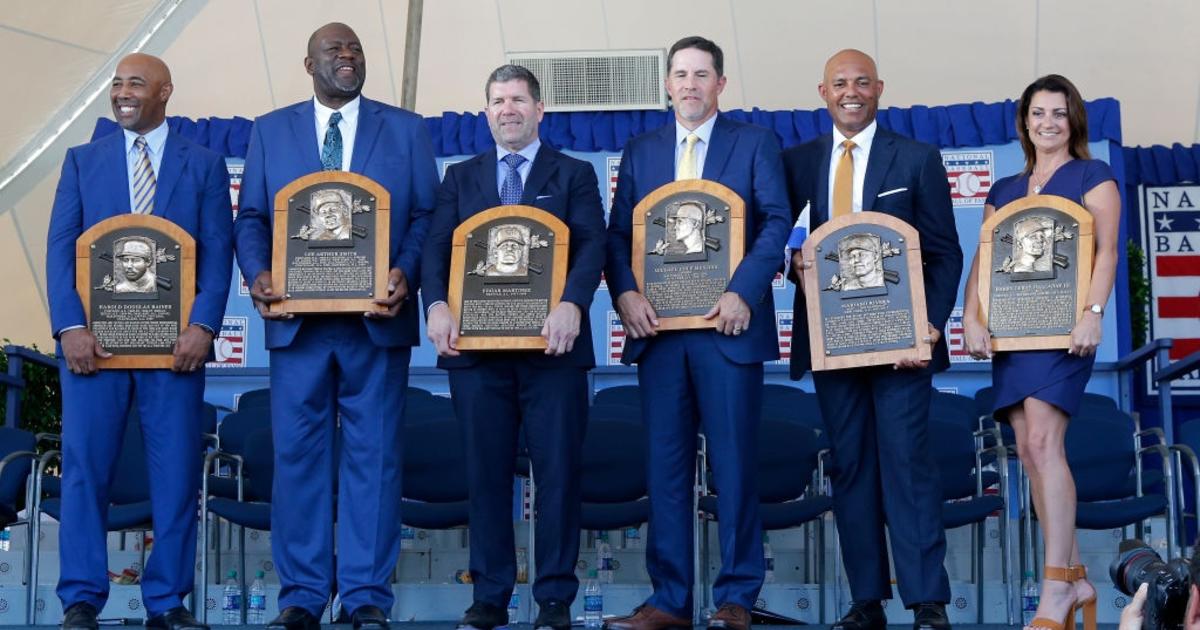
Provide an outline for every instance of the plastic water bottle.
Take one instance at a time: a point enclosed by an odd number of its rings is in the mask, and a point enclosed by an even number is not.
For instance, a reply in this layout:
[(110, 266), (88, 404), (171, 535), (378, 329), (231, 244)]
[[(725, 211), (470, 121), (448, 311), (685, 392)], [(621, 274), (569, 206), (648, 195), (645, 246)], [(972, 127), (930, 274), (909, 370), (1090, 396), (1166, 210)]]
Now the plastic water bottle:
[(241, 616), (242, 593), (237, 578), (237, 570), (230, 570), (227, 575), (222, 597), (223, 625), (242, 625)]
[(597, 578), (597, 569), (589, 570), (588, 578), (585, 584), (584, 601), (584, 627), (589, 630), (599, 630), (603, 624), (603, 596), (601, 584)]
[(601, 532), (596, 546), (597, 556), (596, 568), (598, 573), (598, 578), (601, 583), (610, 584), (613, 582), (613, 558), (611, 548), (608, 539), (607, 532)]
[(775, 580), (775, 563), (772, 549), (769, 542), (769, 536), (764, 533), (763, 538), (763, 554), (765, 570), (764, 579), (764, 583), (773, 583)]
[(408, 550), (414, 548), (415, 544), (415, 531), (412, 527), (402, 526), (400, 535), (401, 541), (401, 550)]
[(629, 527), (624, 530), (624, 539), (623, 544), (625, 549), (639, 549), (642, 543), (640, 527)]
[(247, 625), (260, 625), (265, 624), (265, 618), (266, 598), (264, 580), (264, 571), (257, 571), (255, 579), (249, 588), (247, 618)]
[(508, 622), (509, 626), (518, 623), (519, 619), (520, 597), (519, 593), (514, 590), (510, 597), (507, 608)]
[(6, 552), (10, 550), (11, 538), (11, 533), (9, 528), (0, 529), (0, 552)]
[(1025, 572), (1021, 590), (1022, 596), (1022, 623), (1025, 627), (1031, 625), (1040, 602), (1040, 598), (1038, 586), (1034, 579), (1034, 575), (1032, 571)]

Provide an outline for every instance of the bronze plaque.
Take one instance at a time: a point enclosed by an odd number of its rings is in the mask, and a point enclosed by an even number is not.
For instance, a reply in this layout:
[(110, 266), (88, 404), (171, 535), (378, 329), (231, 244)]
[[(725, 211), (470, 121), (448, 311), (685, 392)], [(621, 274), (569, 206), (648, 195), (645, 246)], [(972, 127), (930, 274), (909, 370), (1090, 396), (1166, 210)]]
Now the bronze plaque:
[(814, 231), (803, 244), (804, 276), (812, 366), (813, 371), (892, 364), (901, 359), (930, 360), (932, 353), (928, 330), (919, 237), (915, 229), (900, 219), (883, 213), (865, 211), (831, 219)]
[(272, 285), (284, 293), (285, 299), (270, 306), (272, 312), (315, 313), (386, 311), (385, 307), (373, 303), (374, 298), (386, 298), (389, 261), (390, 195), (381, 185), (362, 175), (344, 171), (322, 171), (296, 179), (276, 194), (274, 207)]
[(996, 211), (981, 227), (977, 274), (982, 318), (991, 333), (994, 350), (1069, 348), (1071, 331), (1083, 313), (1084, 303), (1090, 284), (1094, 248), (1092, 216), (1085, 208), (1065, 198), (1052, 195), (1034, 195), (1017, 200)]
[(669, 183), (650, 193), (632, 211), (632, 267), (639, 289), (654, 308), (662, 330), (712, 328), (715, 323), (702, 317), (719, 301), (743, 256), (744, 250), (745, 209), (743, 200), (732, 190), (717, 182), (694, 179)]
[(541, 333), (546, 318), (559, 301), (564, 290), (568, 258), (569, 230), (565, 223), (550, 213), (532, 206), (508, 205), (495, 207), (472, 216), (457, 227), (453, 234), (448, 305), (459, 326), (458, 350), (503, 350), (544, 349), (548, 346)]
[(88, 326), (99, 343), (115, 356), (97, 360), (100, 368), (172, 368), (174, 343), (187, 323), (195, 294), (195, 240), (180, 227), (159, 216), (128, 214), (106, 219), (84, 232), (76, 241), (76, 284), (88, 321)]

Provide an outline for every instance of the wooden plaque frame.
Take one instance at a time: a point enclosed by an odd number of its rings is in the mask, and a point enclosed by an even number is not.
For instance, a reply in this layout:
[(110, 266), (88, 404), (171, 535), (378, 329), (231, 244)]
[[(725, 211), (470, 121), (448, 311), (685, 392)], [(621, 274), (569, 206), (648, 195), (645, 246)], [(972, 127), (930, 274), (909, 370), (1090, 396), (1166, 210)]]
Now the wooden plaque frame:
[[(567, 271), (570, 234), (568, 226), (553, 214), (535, 207), (526, 205), (506, 205), (491, 208), (470, 217), (453, 231), (450, 273), (447, 302), (456, 324), (461, 329), (464, 280), (467, 272), (466, 265), (468, 242), (468, 235), (485, 224), (498, 219), (519, 218), (537, 222), (549, 229), (554, 235), (552, 262), (549, 313), (559, 304), (564, 290)], [(548, 341), (539, 335), (522, 336), (478, 335), (465, 336), (460, 334), (457, 344), (458, 350), (546, 350)]]
[[(1079, 225), (1076, 237), (1076, 296), (1075, 323), (1078, 324), (1084, 313), (1084, 305), (1090, 287), (1094, 255), (1094, 219), (1087, 209), (1069, 199), (1055, 195), (1031, 195), (1016, 200), (997, 210), (981, 227), (977, 260), (977, 286), (981, 320), (990, 330), (989, 311), (993, 269), (994, 237), (999, 229), (999, 225), (1015, 213), (1037, 208), (1047, 208), (1067, 214)], [(992, 351), (1034, 350), (1045, 349), (1066, 349), (1070, 347), (1070, 333), (1065, 334), (1013, 337), (992, 337)]]
[[(277, 292), (284, 292), (285, 299), (270, 305), (270, 311), (299, 314), (386, 312), (387, 308), (373, 303), (374, 299), (386, 298), (390, 265), (390, 194), (382, 185), (363, 175), (346, 171), (321, 171), (297, 178), (279, 191), (274, 198), (272, 258), (272, 285)], [(374, 259), (373, 290), (371, 297), (359, 298), (354, 297), (305, 299), (287, 297), (287, 248), (290, 237), (288, 217), (289, 203), (293, 197), (305, 189), (318, 184), (346, 184), (360, 188), (375, 198), (373, 227), (375, 240), (373, 250)]]
[[(639, 292), (644, 293), (644, 281), (646, 257), (646, 222), (655, 207), (668, 197), (683, 193), (703, 193), (719, 199), (729, 207), (728, 275), (731, 279), (744, 255), (745, 241), (745, 203), (738, 194), (729, 188), (715, 181), (696, 179), (690, 179), (668, 183), (651, 192), (639, 202), (632, 212), (632, 269)], [(699, 315), (691, 316), (658, 316), (658, 330), (679, 330), (713, 328), (716, 322)]]
[[(179, 226), (159, 216), (134, 214), (122, 214), (99, 222), (84, 232), (76, 241), (76, 289), (81, 300), (85, 314), (89, 317), (88, 325), (91, 329), (90, 312), (92, 300), (92, 247), (94, 243), (113, 231), (137, 228), (160, 232), (179, 244), (178, 262), (179, 266), (179, 328), (181, 332), (187, 327), (195, 296), (196, 282), (196, 258), (194, 238)], [(164, 354), (115, 354), (109, 358), (96, 358), (97, 364), (102, 369), (170, 369), (174, 363), (173, 352)]]
[[(864, 211), (834, 218), (824, 223), (810, 234), (802, 246), (802, 258), (805, 265), (804, 272), (805, 292), (812, 371), (818, 371), (893, 364), (902, 359), (929, 361), (932, 357), (932, 345), (924, 341), (929, 337), (919, 234), (917, 230), (899, 218), (880, 212)], [(915, 346), (910, 348), (851, 353), (838, 356), (827, 355), (824, 340), (820, 299), (821, 288), (816, 258), (818, 245), (823, 244), (827, 237), (838, 230), (857, 225), (877, 225), (901, 234), (905, 253)]]

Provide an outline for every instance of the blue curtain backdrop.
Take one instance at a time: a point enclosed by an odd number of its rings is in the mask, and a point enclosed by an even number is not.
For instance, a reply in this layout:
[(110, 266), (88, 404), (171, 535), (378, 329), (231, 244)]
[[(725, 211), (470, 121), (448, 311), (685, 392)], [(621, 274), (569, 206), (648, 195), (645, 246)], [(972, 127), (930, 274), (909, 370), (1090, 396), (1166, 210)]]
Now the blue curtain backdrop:
[[(941, 148), (969, 147), (1007, 143), (1017, 140), (1014, 122), (1016, 101), (880, 109), (878, 115), (879, 125)], [(632, 111), (628, 112), (593, 112), (547, 113), (540, 127), (540, 138), (558, 148), (583, 152), (600, 151), (619, 152), (629, 138), (668, 123), (672, 115), (671, 111)], [(494, 146), (484, 113), (449, 113), (425, 119), (438, 157), (456, 155), (473, 155)], [(167, 121), (172, 130), (225, 156), (245, 158), (252, 121), (241, 117), (192, 119), (170, 116)], [(738, 120), (751, 122), (775, 130), (785, 148), (830, 132), (833, 124), (826, 109), (770, 111), (756, 109), (725, 111), (723, 115)], [(1119, 103), (1115, 99), (1105, 98), (1087, 103), (1090, 140), (1121, 143)], [(92, 139), (115, 132), (117, 124), (109, 119), (98, 119)], [(1196, 171), (1195, 148), (1190, 171)]]

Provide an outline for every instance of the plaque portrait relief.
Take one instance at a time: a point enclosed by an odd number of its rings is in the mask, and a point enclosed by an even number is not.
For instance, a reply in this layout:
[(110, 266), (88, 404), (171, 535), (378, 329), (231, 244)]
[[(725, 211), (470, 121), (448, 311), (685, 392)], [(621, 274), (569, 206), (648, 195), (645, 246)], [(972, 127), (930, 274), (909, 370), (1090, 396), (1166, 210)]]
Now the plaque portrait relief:
[(663, 256), (663, 262), (671, 263), (707, 260), (707, 250), (720, 251), (722, 243), (720, 238), (708, 235), (708, 226), (725, 222), (725, 217), (720, 211), (697, 199), (688, 199), (664, 204), (663, 216), (655, 218), (654, 224), (663, 228), (663, 235), (646, 254)]
[(548, 315), (560, 299), (565, 283), (570, 235), (566, 224), (549, 212), (531, 206), (517, 205), (502, 205), (481, 212), (465, 220), (453, 231), (447, 304), (459, 327), (459, 350), (524, 350), (545, 349), (546, 343), (540, 332)]
[(116, 294), (147, 294), (154, 297), (157, 293), (156, 248), (153, 239), (135, 236), (117, 239), (114, 243), (113, 258), (113, 277), (117, 279), (111, 290)]
[(274, 202), (272, 261), (272, 284), (283, 288), (285, 299), (271, 305), (271, 311), (302, 314), (379, 311), (382, 307), (373, 303), (373, 298), (387, 295), (386, 284), (389, 266), (390, 222), (390, 198), (385, 188), (369, 178), (347, 171), (322, 171), (297, 178), (277, 193)]
[(1093, 251), (1092, 217), (1086, 209), (1060, 196), (1035, 195), (1017, 200), (996, 211), (981, 227), (978, 276), (981, 316), (992, 336), (993, 349), (997, 351), (1031, 349), (1068, 348), (1071, 331), (1082, 314), (1081, 305), (1090, 282)]
[(114, 355), (101, 361), (101, 368), (162, 368), (171, 367), (173, 346), (186, 322), (195, 293), (195, 240), (181, 228), (167, 220), (157, 216), (128, 214), (109, 218), (89, 228), (76, 240), (76, 287), (85, 311), (89, 328), (101, 344)]
[(1058, 224), (1053, 217), (1039, 214), (1025, 216), (1013, 221), (1011, 234), (1004, 234), (1000, 240), (1011, 247), (1011, 252), (996, 270), (996, 273), (1012, 274), (1012, 281), (1051, 279), (1056, 278), (1056, 268), (1066, 269), (1069, 265), (1069, 256), (1056, 251), (1056, 243), (1074, 239), (1075, 233), (1068, 228)]
[(533, 232), (528, 225), (512, 223), (491, 226), (487, 231), (486, 254), (468, 274), (487, 278), (508, 279), (527, 278), (531, 270), (539, 274), (542, 266), (530, 263), (530, 250), (548, 246), (548, 239)]
[(899, 277), (897, 273), (884, 270), (884, 258), (900, 255), (900, 250), (885, 242), (878, 234), (868, 233), (854, 233), (840, 239), (837, 244), (837, 254), (830, 253), (826, 258), (838, 262), (838, 270), (824, 290), (841, 292), (844, 298), (860, 297), (868, 293), (873, 295), (886, 293), (885, 281), (897, 284)]
[(322, 189), (311, 192), (309, 205), (300, 207), (302, 211), (307, 208), (309, 220), (292, 238), (315, 242), (340, 241), (349, 241), (355, 234), (353, 219), (353, 214), (370, 212), (370, 206), (354, 198), (349, 191), (342, 189)]
[(896, 217), (876, 212), (866, 211), (828, 220), (811, 233), (802, 246), (805, 286), (820, 289), (805, 291), (805, 298), (812, 365), (815, 371), (890, 364), (900, 359), (927, 360), (931, 355), (931, 347), (924, 342), (926, 317), (919, 237), (915, 229)]
[(714, 324), (703, 317), (717, 302), (742, 258), (745, 245), (745, 203), (735, 192), (718, 183), (704, 180), (682, 180), (661, 186), (642, 199), (632, 212), (632, 270), (640, 290), (655, 310), (661, 330), (710, 328)]

